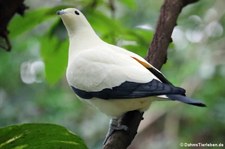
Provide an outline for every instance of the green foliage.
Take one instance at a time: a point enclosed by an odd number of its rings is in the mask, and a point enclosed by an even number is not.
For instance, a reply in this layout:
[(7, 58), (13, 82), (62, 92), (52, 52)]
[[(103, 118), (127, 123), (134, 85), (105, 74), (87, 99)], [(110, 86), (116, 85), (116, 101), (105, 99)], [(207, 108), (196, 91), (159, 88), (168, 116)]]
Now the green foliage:
[(137, 4), (135, 0), (122, 0), (119, 2), (123, 3), (126, 7), (133, 9), (137, 8)]
[(144, 29), (136, 28), (130, 28), (121, 23), (119, 20), (113, 19), (110, 18), (103, 13), (99, 11), (93, 11), (88, 10), (90, 11), (86, 11), (87, 17), (93, 27), (96, 31), (101, 37), (104, 41), (114, 44), (116, 44), (136, 53), (144, 57), (148, 48), (149, 44), (149, 39), (151, 39), (153, 35), (153, 31)]
[(87, 149), (86, 145), (85, 144), (81, 138), (65, 129), (64, 127), (58, 125), (52, 124), (23, 124), (19, 125), (16, 125), (10, 126), (3, 128), (0, 129), (0, 148), (9, 149), (54, 149), (66, 148), (69, 149)]
[(45, 68), (46, 76), (47, 81), (51, 84), (54, 84), (60, 80), (65, 73), (67, 61), (68, 50), (68, 44), (69, 43), (60, 41), (61, 40), (54, 36), (48, 37), (50, 36), (44, 36), (41, 40), (41, 54), (46, 66)]
[(56, 11), (63, 7), (61, 6), (57, 7), (51, 8), (42, 8), (26, 12), (24, 16), (23, 17), (19, 16), (18, 15), (14, 17), (9, 26), (10, 34), (11, 37), (14, 37), (19, 35), (29, 30), (34, 28), (34, 27), (39, 25), (43, 22), (53, 17), (55, 17)]
[[(41, 54), (44, 62), (45, 62), (45, 68), (46, 77), (47, 81), (51, 84), (54, 84), (59, 81), (60, 78), (64, 75), (66, 67), (67, 61), (67, 52), (68, 46), (67, 42), (63, 41), (54, 36), (51, 36), (51, 34), (43, 34), (45, 35), (40, 37), (41, 50)], [(15, 16), (15, 17), (10, 24), (9, 29), (11, 33), (10, 35), (11, 37), (15, 37), (34, 28), (39, 26), (42, 22), (46, 22), (52, 19), (54, 19), (53, 23), (52, 23), (54, 27), (55, 22), (58, 22), (59, 18), (56, 18), (56, 11), (61, 9), (65, 7), (61, 6), (56, 6), (58, 7), (48, 8), (42, 8), (29, 11), (23, 17), (19, 16)], [(50, 28), (45, 31), (48, 33)]]

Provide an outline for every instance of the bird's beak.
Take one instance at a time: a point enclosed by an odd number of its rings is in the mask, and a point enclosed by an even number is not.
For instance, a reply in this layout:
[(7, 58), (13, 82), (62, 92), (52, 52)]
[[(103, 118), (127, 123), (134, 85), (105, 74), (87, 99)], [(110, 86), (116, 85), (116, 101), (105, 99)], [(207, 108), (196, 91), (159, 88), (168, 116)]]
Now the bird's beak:
[(55, 13), (58, 15), (62, 15), (66, 12), (64, 10), (60, 10)]

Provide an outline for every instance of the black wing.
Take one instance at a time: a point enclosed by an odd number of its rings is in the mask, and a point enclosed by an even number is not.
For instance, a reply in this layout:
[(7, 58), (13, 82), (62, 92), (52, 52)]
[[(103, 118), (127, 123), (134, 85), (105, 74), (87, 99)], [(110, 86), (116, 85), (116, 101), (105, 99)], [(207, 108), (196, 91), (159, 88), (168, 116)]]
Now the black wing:
[(114, 87), (110, 89), (109, 88), (101, 90), (102, 91), (93, 92), (89, 92), (82, 90), (79, 89), (73, 86), (72, 87), (73, 91), (80, 97), (86, 99), (90, 99), (94, 97), (106, 100), (109, 99), (126, 99), (139, 98), (151, 96), (164, 95), (174, 94), (185, 95), (185, 90), (181, 88), (175, 87), (172, 85), (163, 83), (157, 80), (153, 79), (153, 80), (147, 83), (139, 83), (131, 82), (127, 81), (118, 86)]

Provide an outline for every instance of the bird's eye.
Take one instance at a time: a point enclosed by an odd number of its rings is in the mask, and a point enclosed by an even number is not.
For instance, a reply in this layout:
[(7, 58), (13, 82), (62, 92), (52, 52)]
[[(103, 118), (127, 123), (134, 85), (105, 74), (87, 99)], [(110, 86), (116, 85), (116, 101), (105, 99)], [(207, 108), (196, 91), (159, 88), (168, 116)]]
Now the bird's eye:
[(76, 10), (73, 12), (77, 15), (81, 14)]

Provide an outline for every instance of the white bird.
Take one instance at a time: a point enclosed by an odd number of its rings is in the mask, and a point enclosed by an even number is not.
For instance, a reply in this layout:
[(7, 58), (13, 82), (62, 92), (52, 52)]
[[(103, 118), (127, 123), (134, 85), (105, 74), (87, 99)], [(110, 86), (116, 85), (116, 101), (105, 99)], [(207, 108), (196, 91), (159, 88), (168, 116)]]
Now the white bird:
[(185, 90), (174, 86), (166, 79), (162, 73), (140, 56), (127, 50), (117, 46), (109, 44), (100, 39), (91, 26), (83, 14), (78, 9), (72, 8), (68, 8), (58, 11), (57, 13), (61, 18), (67, 30), (69, 37), (69, 55), (66, 76), (69, 84), (78, 97), (87, 101), (96, 106), (102, 112), (114, 118), (117, 118), (129, 111), (137, 110), (144, 111), (150, 106), (151, 102), (160, 98), (180, 101), (189, 104), (197, 106), (204, 106), (206, 105), (185, 96)]

